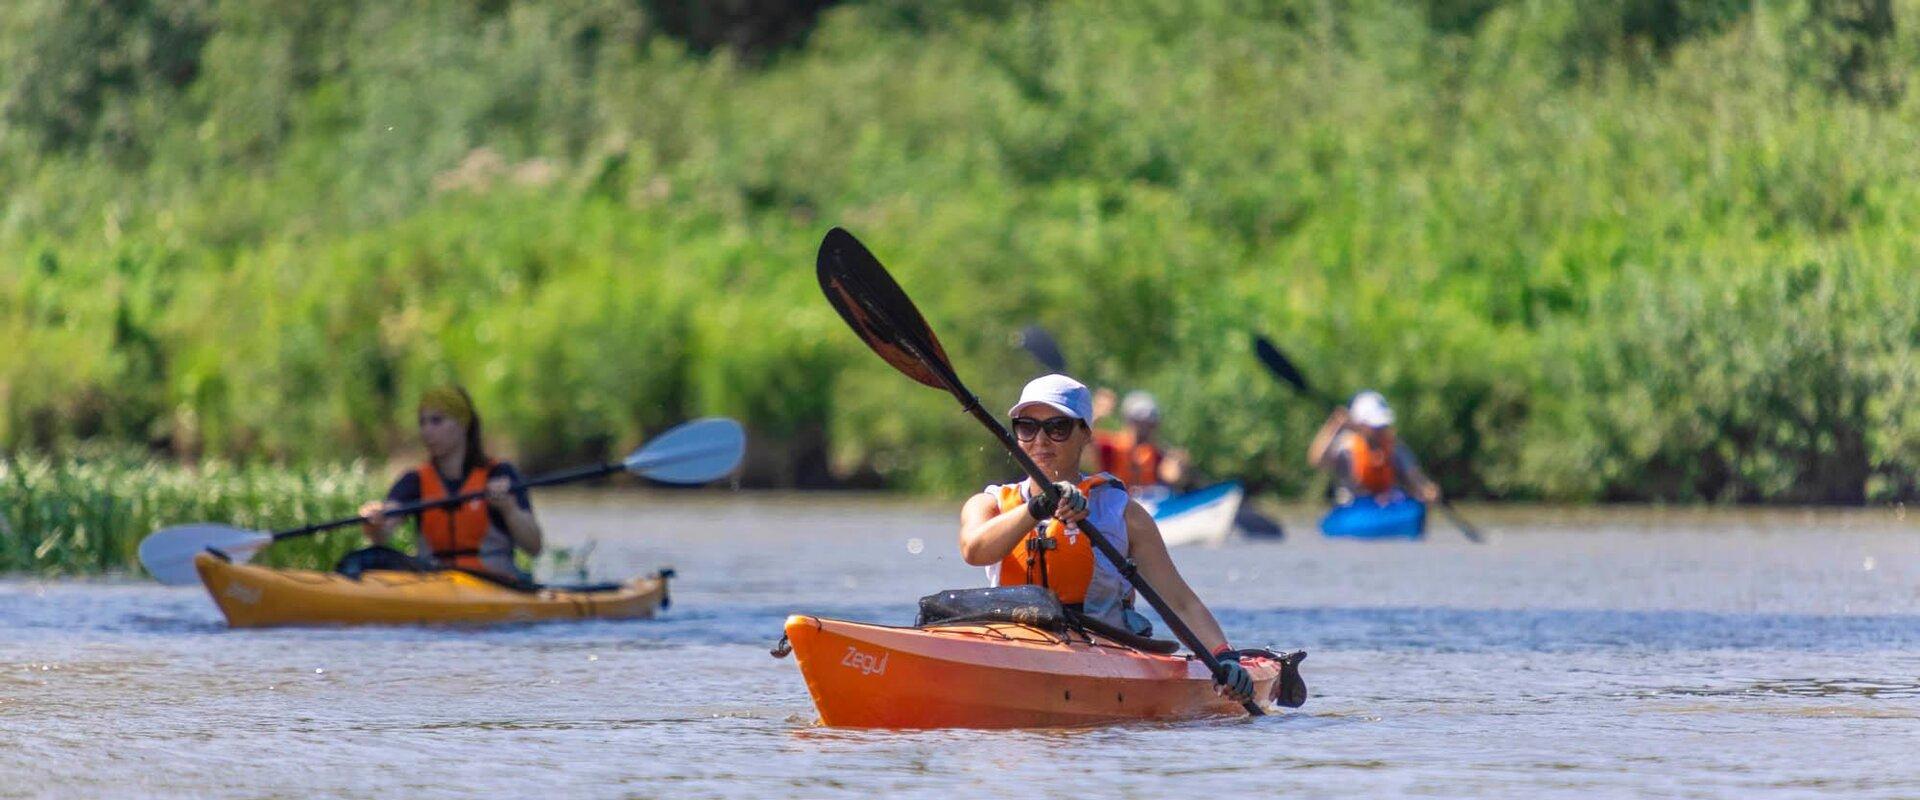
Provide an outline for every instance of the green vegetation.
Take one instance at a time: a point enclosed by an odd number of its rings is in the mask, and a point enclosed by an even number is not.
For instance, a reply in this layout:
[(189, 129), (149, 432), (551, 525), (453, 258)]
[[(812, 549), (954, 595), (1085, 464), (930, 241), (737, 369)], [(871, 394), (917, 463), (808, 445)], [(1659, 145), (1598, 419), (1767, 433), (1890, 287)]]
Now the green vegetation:
[[(0, 458), (0, 572), (25, 571), (56, 576), (136, 568), (138, 542), (152, 531), (172, 525), (205, 520), (265, 531), (351, 515), (362, 501), (383, 495), (385, 485), (362, 465), (289, 471), (265, 467), (242, 467), (210, 462), (193, 469), (157, 464), (138, 454), (114, 453), (56, 461), (39, 457)], [(278, 543), (262, 552), (259, 563), (329, 569), (342, 554), (365, 544), (356, 528)]]
[[(1191, 447), (1204, 468), (1296, 493), (1315, 485), (1301, 453), (1322, 412), (1271, 383), (1248, 353), (1247, 331), (1267, 331), (1330, 389), (1382, 388), (1400, 406), (1404, 429), (1449, 491), (1507, 498), (1854, 502), (1920, 497), (1920, 296), (1911, 283), (1920, 248), (1920, 116), (1906, 82), (1920, 62), (1913, 0), (1334, 0), (967, 3), (878, 0), (834, 6), (790, 46), (745, 52), (682, 42), (657, 3), (616, 0), (305, 3), (290, 0), (21, 0), (0, 12), (0, 391), (0, 448), (57, 453), (87, 438), (148, 443), (186, 457), (328, 462), (410, 448), (411, 400), (424, 385), (456, 377), (473, 388), (494, 442), (535, 468), (613, 453), (691, 414), (738, 414), (758, 434), (754, 481), (803, 485), (833, 474), (952, 494), (1009, 471), (941, 394), (912, 387), (862, 350), (819, 296), (810, 261), (824, 228), (843, 223), (870, 244), (920, 303), (973, 386), (998, 407), (1033, 370), (1010, 340), (1027, 321), (1048, 325), (1090, 381), (1159, 392), (1170, 437)], [(231, 499), (197, 516), (290, 519)]]

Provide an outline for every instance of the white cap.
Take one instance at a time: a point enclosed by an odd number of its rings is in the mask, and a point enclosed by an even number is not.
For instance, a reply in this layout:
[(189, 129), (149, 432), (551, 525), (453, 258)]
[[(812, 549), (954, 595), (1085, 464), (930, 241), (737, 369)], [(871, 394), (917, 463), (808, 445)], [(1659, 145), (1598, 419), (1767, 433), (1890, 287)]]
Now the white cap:
[(1018, 401), (1008, 412), (1009, 417), (1019, 416), (1019, 412), (1025, 407), (1036, 404), (1046, 405), (1072, 418), (1084, 421), (1091, 420), (1091, 394), (1085, 385), (1067, 376), (1060, 374), (1050, 374), (1035, 379), (1026, 384)]
[(1355, 395), (1349, 407), (1350, 418), (1357, 424), (1373, 428), (1385, 428), (1393, 425), (1395, 421), (1394, 413), (1382, 395), (1378, 391), (1364, 390)]
[(1160, 411), (1153, 396), (1145, 391), (1135, 390), (1127, 394), (1122, 402), (1121, 407), (1124, 418), (1130, 421), (1151, 422), (1157, 422), (1160, 418)]

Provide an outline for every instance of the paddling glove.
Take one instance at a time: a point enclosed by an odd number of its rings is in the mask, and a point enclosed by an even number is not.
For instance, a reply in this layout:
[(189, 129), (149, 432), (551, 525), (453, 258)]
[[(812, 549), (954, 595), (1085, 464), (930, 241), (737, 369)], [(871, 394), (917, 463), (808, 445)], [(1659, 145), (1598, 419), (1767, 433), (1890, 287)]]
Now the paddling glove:
[(1084, 511), (1087, 507), (1087, 499), (1077, 486), (1069, 482), (1061, 481), (1053, 484), (1055, 499), (1050, 503), (1048, 493), (1038, 494), (1028, 500), (1028, 512), (1037, 521), (1052, 518), (1059, 502), (1063, 499), (1074, 511)]
[(1246, 702), (1252, 699), (1254, 691), (1254, 684), (1250, 674), (1241, 664), (1237, 653), (1229, 652), (1217, 657), (1223, 669), (1217, 679), (1223, 693), (1237, 701)]

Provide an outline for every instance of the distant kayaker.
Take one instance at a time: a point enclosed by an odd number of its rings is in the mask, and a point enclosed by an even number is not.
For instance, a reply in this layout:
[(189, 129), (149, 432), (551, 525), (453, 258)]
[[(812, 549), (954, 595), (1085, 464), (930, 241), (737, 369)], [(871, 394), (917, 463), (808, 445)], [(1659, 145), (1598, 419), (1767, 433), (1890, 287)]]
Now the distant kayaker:
[[(1097, 462), (1101, 471), (1114, 475), (1136, 494), (1159, 487), (1176, 487), (1185, 479), (1188, 457), (1184, 450), (1165, 450), (1155, 440), (1162, 414), (1153, 395), (1137, 390), (1128, 393), (1118, 404), (1125, 428), (1118, 431), (1097, 430), (1093, 432)], [(1094, 420), (1102, 419), (1112, 411), (1115, 404), (1114, 392), (1102, 388), (1093, 396)]]
[(1355, 395), (1350, 405), (1335, 408), (1313, 440), (1308, 453), (1308, 461), (1316, 467), (1332, 473), (1339, 482), (1339, 503), (1343, 505), (1364, 498), (1384, 504), (1402, 492), (1430, 504), (1441, 500), (1440, 488), (1425, 475), (1412, 451), (1395, 437), (1393, 411), (1379, 391), (1366, 390)]
[[(456, 386), (440, 386), (424, 392), (418, 407), (419, 436), (429, 455), (425, 462), (399, 476), (383, 501), (371, 501), (360, 507), (368, 536), (375, 546), (368, 552), (394, 552), (385, 548), (401, 518), (380, 515), (388, 508), (485, 490), (487, 496), (455, 507), (430, 510), (418, 514), (419, 560), (427, 568), (457, 568), (481, 572), (515, 583), (530, 583), (530, 577), (513, 562), (516, 548), (536, 557), (542, 551), (543, 537), (525, 490), (512, 490), (521, 478), (511, 463), (489, 459), (481, 442), (481, 421), (466, 390)], [(367, 568), (397, 568), (405, 565), (371, 564)]]
[[(1254, 684), (1239, 663), (1214, 617), (1178, 573), (1152, 516), (1129, 496), (1126, 486), (1107, 473), (1087, 477), (1079, 471), (1083, 451), (1091, 442), (1092, 397), (1086, 386), (1065, 375), (1051, 374), (1029, 382), (1008, 415), (1017, 444), (1052, 479), (1059, 498), (1050, 508), (1031, 478), (1015, 484), (990, 485), (963, 505), (959, 537), (960, 550), (966, 563), (986, 567), (991, 582), (998, 586), (1034, 584), (1050, 587), (1063, 603), (1108, 626), (1141, 634), (1145, 620), (1129, 610), (1132, 587), (1115, 566), (1099, 555), (1075, 524), (1087, 519), (1118, 549), (1129, 556), (1142, 576), (1230, 671), (1223, 691), (1238, 700), (1250, 700)], [(1048, 519), (1051, 548), (1030, 546), (1039, 540), (1038, 526)]]

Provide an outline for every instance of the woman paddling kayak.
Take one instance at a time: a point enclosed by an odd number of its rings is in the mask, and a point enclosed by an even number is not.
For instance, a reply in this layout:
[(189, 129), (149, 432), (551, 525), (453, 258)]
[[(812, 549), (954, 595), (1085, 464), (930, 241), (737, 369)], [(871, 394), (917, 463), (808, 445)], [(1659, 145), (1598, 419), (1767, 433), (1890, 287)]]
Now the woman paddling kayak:
[[(1062, 602), (1093, 619), (1121, 629), (1138, 628), (1129, 621), (1130, 584), (1115, 566), (1096, 554), (1087, 537), (1079, 534), (1075, 523), (1087, 519), (1137, 565), (1139, 573), (1228, 669), (1221, 686), (1226, 694), (1241, 702), (1252, 698), (1253, 680), (1238, 660), (1213, 615), (1178, 574), (1152, 516), (1129, 497), (1125, 485), (1105, 474), (1086, 477), (1078, 469), (1083, 451), (1091, 440), (1092, 397), (1086, 386), (1068, 376), (1053, 374), (1030, 381), (1008, 414), (1017, 444), (1052, 480), (1059, 497), (1051, 508), (1031, 479), (1012, 484), (988, 486), (964, 504), (959, 535), (961, 554), (968, 564), (986, 567), (993, 586), (1036, 584), (1053, 590)], [(1044, 538), (1039, 524), (1050, 519)]]
[(1411, 450), (1395, 436), (1393, 411), (1381, 394), (1370, 389), (1357, 393), (1350, 405), (1335, 408), (1316, 435), (1309, 449), (1308, 460), (1315, 467), (1332, 473), (1339, 484), (1338, 502), (1344, 505), (1363, 498), (1383, 502), (1401, 490), (1429, 504), (1441, 500), (1440, 488), (1427, 477)]
[[(418, 410), (419, 436), (429, 455), (425, 462), (399, 476), (383, 501), (370, 501), (359, 508), (374, 547), (351, 554), (342, 563), (342, 571), (354, 574), (363, 569), (460, 569), (480, 573), (514, 584), (530, 584), (532, 579), (513, 562), (516, 548), (536, 557), (543, 547), (542, 529), (533, 514), (526, 490), (512, 490), (522, 480), (511, 463), (489, 459), (481, 442), (481, 422), (466, 391), (458, 386), (440, 386), (423, 393)], [(416, 563), (407, 563), (404, 556), (386, 546), (400, 519), (381, 514), (389, 508), (484, 490), (486, 499), (470, 501), (454, 508), (426, 510), (418, 515), (419, 551)]]
[(1308, 456), (1310, 463), (1333, 474), (1338, 482), (1337, 505), (1319, 522), (1322, 533), (1328, 536), (1368, 539), (1423, 538), (1428, 504), (1442, 502), (1439, 487), (1424, 474), (1410, 449), (1395, 438), (1393, 412), (1379, 392), (1364, 391), (1357, 394), (1349, 407), (1336, 408), (1313, 440)]

